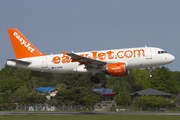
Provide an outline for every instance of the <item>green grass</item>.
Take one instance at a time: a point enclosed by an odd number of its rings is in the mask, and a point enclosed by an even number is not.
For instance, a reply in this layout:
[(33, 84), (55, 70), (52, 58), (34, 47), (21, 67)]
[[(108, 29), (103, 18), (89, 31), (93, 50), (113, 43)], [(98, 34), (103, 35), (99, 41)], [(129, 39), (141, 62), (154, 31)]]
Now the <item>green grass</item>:
[(0, 120), (180, 120), (180, 116), (170, 116), (154, 115), (64, 115), (60, 116), (46, 115), (19, 115), (15, 116), (7, 115), (2, 116), (4, 115), (0, 116)]

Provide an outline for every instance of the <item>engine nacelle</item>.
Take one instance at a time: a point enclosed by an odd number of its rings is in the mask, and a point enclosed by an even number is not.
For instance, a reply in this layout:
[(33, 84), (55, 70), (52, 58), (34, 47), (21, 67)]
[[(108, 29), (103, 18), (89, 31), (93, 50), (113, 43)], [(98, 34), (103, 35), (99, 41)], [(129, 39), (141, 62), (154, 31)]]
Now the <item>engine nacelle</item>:
[(127, 76), (129, 72), (128, 71), (126, 68), (126, 64), (124, 63), (114, 63), (112, 64), (108, 64), (106, 65), (104, 71), (105, 69), (105, 74), (109, 74), (116, 77), (123, 77)]

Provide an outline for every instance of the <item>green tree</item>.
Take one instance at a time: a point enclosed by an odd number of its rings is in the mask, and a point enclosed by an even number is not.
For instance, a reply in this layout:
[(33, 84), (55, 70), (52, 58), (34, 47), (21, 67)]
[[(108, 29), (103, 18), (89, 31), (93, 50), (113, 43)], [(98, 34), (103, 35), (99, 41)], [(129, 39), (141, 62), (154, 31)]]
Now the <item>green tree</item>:
[(107, 81), (107, 88), (112, 88), (113, 90), (113, 92), (120, 94), (121, 91), (122, 93), (123, 88), (123, 84), (125, 80), (124, 81), (124, 77), (116, 77), (110, 76)]
[(148, 77), (149, 79), (149, 74), (147, 70), (137, 69), (133, 69), (134, 79), (133, 87), (135, 91), (137, 91), (149, 88), (150, 84), (149, 81)]
[(174, 73), (167, 68), (163, 67), (159, 68), (161, 67), (156, 67), (153, 71), (152, 70), (153, 78), (149, 78), (150, 86), (152, 88), (160, 90), (166, 92), (176, 94), (178, 89), (178, 83), (175, 78), (174, 75)]
[(139, 107), (147, 108), (150, 107), (156, 107), (169, 105), (170, 101), (171, 100), (165, 100), (163, 97), (159, 96), (158, 97), (154, 96), (150, 96), (146, 95), (147, 96), (141, 95), (143, 96), (136, 97), (135, 101), (135, 105)]
[(32, 104), (41, 104), (46, 103), (44, 102), (48, 99), (43, 95), (42, 95), (39, 93), (35, 91), (36, 92), (31, 93), (29, 97), (27, 99), (27, 103)]
[[(128, 89), (125, 87), (124, 87), (122, 92), (120, 93), (120, 97), (119, 101), (121, 104), (122, 105), (127, 106), (128, 104), (131, 100), (130, 95), (128, 95), (129, 93)], [(116, 101), (117, 101), (117, 100), (116, 99)]]
[(4, 92), (8, 90), (11, 90), (9, 91), (14, 92), (19, 88), (24, 85), (26, 84), (20, 79), (16, 77), (12, 77), (9, 79), (5, 79), (0, 81), (0, 90), (4, 91)]
[(60, 83), (59, 85), (58, 83), (57, 89), (58, 87), (59, 91), (63, 91), (66, 90), (66, 85), (64, 83)]
[(101, 94), (97, 92), (92, 92), (94, 93), (91, 93), (83, 97), (82, 100), (83, 104), (87, 106), (93, 105), (98, 102), (102, 99), (102, 95)]
[(21, 87), (17, 89), (14, 93), (10, 95), (9, 99), (10, 103), (27, 104), (27, 99), (30, 95), (30, 93), (27, 87), (25, 86), (21, 86)]
[(18, 68), (5, 65), (5, 67), (1, 69), (0, 74), (0, 80), (8, 79), (13, 76), (13, 74)]
[(61, 90), (57, 93), (56, 97), (55, 97), (58, 103), (58, 104), (63, 105), (76, 105), (83, 104), (82, 98), (87, 95), (92, 93), (93, 91), (92, 89), (94, 85), (94, 83), (92, 83), (89, 79), (91, 75), (92, 74), (81, 74), (75, 75), (77, 74), (73, 74), (69, 75), (64, 75), (64, 77), (61, 77), (61, 84), (60, 82), (59, 87)]
[(180, 93), (180, 71), (174, 71), (173, 74), (174, 72), (174, 77), (178, 84), (177, 87), (178, 85), (177, 89), (177, 93)]
[(35, 91), (37, 87), (38, 89), (38, 86), (39, 88), (38, 83), (39, 78), (32, 76), (29, 80), (27, 84), (28, 84), (28, 87), (31, 92)]
[(115, 96), (115, 101), (117, 104), (121, 104), (122, 105), (127, 106), (130, 101), (130, 96), (127, 94), (129, 94), (131, 89), (131, 85), (127, 81), (125, 77), (115, 77), (111, 76), (107, 81), (107, 86), (108, 88), (112, 88), (114, 93), (115, 93), (119, 94)]

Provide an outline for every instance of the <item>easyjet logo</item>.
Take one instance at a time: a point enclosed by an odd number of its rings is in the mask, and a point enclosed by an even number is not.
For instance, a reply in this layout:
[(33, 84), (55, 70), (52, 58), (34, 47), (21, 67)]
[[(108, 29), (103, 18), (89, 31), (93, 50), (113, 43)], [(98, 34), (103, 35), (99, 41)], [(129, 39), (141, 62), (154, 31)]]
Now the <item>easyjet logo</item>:
[(145, 57), (145, 53), (144, 49), (137, 49), (133, 50), (119, 51), (112, 51), (102, 52), (98, 53), (97, 51), (92, 52), (89, 54), (81, 54), (81, 56), (88, 57), (94, 59), (104, 60), (107, 59), (111, 60), (114, 59), (121, 59), (125, 58), (140, 57)]
[(118, 68), (111, 68), (111, 70), (114, 70), (121, 69), (121, 67), (116, 67)]
[(32, 54), (35, 50), (35, 49), (31, 47), (31, 44), (26, 42), (17, 32), (14, 32), (13, 35), (19, 40), (21, 45), (24, 45)]
[[(145, 50), (143, 49), (136, 49), (134, 50), (118, 51), (113, 51), (101, 52), (95, 51), (91, 52), (88, 54), (79, 54), (82, 56), (94, 59), (103, 60), (121, 59), (127, 58), (138, 57), (145, 57)], [(71, 58), (65, 54), (64, 53), (62, 57), (58, 56), (54, 57), (52, 60), (53, 63), (55, 64), (59, 64), (61, 62), (63, 63), (76, 62), (79, 60), (77, 59), (78, 60), (74, 59), (73, 61), (69, 59)]]

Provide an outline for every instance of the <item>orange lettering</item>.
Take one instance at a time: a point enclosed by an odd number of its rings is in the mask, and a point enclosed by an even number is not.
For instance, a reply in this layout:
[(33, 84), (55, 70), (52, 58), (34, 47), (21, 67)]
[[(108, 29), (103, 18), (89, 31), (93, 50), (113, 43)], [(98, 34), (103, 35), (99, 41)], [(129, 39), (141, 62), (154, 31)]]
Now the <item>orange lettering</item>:
[(69, 56), (63, 56), (62, 59), (62, 63), (69, 63), (70, 61), (70, 60)]
[(105, 53), (99, 53), (98, 56), (99, 60), (104, 60), (106, 55)]
[[(125, 55), (127, 58), (131, 58), (133, 53), (131, 50), (127, 50), (125, 53)], [(128, 57), (126, 53), (128, 52), (131, 52), (131, 55), (129, 56)]]
[(52, 62), (55, 64), (59, 64), (61, 59), (59, 56), (57, 56), (53, 58)]
[[(123, 51), (119, 51), (117, 54), (118, 58), (122, 59), (123, 57), (124, 59), (124, 53)], [(119, 53), (122, 53), (123, 55), (121, 56), (120, 57)]]
[(145, 52), (144, 49), (139, 49), (141, 50), (134, 50), (134, 57), (136, 57), (135, 53), (136, 54), (137, 51), (138, 53), (139, 58), (140, 56), (140, 51), (144, 52), (143, 53), (143, 58), (145, 56)]
[(107, 51), (109, 52), (106, 52), (108, 56), (108, 59), (113, 59), (115, 57), (112, 57), (112, 53), (115, 53), (111, 51)]
[(85, 57), (91, 58), (92, 57), (88, 56), (90, 54), (85, 54)]
[(85, 54), (85, 57), (88, 57), (89, 54)]
[(69, 63), (70, 61), (70, 57), (69, 56), (65, 56), (66, 54), (67, 53), (63, 54), (62, 61), (62, 63)]
[(92, 52), (93, 58), (94, 59), (96, 59), (97, 56), (97, 52)]

